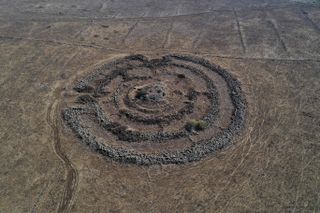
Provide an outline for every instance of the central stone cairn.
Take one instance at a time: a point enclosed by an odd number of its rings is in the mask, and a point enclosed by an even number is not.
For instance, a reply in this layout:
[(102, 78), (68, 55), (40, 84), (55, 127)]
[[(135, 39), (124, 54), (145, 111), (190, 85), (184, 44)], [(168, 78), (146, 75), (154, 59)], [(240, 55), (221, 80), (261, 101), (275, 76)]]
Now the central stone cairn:
[(161, 164), (180, 164), (199, 160), (211, 153), (219, 150), (231, 144), (232, 137), (242, 129), (245, 123), (246, 103), (238, 80), (226, 71), (204, 59), (192, 56), (174, 55), (168, 55), (161, 58), (150, 60), (142, 55), (134, 55), (125, 57), (103, 65), (93, 71), (75, 85), (72, 99), (63, 111), (63, 117), (66, 123), (82, 141), (92, 149), (112, 159), (122, 162), (142, 165)]
[(162, 84), (158, 83), (155, 83), (148, 85), (138, 88), (134, 88), (136, 89), (134, 97), (134, 99), (142, 100), (142, 101), (155, 103), (156, 102), (161, 102), (165, 100), (165, 86)]

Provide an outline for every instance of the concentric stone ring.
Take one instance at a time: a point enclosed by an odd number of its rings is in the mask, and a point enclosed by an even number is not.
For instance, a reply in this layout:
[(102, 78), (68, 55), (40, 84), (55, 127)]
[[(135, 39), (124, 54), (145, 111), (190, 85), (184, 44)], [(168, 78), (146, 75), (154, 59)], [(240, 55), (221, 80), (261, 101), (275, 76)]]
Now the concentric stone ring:
[(177, 55), (166, 55), (159, 59), (149, 59), (142, 55), (132, 55), (102, 65), (77, 83), (74, 88), (77, 97), (63, 111), (63, 117), (66, 123), (80, 139), (84, 143), (94, 150), (111, 159), (122, 162), (142, 165), (161, 164), (180, 164), (199, 160), (211, 153), (219, 150), (231, 144), (233, 136), (238, 133), (245, 126), (246, 102), (241, 87), (240, 82), (225, 70), (200, 57)]

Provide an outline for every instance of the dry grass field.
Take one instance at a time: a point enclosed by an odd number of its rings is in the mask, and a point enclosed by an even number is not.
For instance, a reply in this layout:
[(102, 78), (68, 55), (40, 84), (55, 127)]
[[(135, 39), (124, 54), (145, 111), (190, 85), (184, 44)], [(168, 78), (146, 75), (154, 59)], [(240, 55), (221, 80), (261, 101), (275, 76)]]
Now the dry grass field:
[(316, 2), (297, 0), (171, 0), (110, 0), (78, 1), (0, 0), (0, 212), (230, 212), (320, 212), (320, 9)]

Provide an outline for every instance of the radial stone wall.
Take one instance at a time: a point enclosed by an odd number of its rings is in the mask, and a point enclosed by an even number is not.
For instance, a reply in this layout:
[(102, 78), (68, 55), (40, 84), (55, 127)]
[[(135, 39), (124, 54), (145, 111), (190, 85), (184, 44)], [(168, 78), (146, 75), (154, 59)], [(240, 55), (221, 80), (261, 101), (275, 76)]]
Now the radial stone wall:
[(192, 56), (174, 55), (167, 55), (157, 59), (149, 59), (142, 55), (135, 55), (119, 59), (101, 66), (77, 83), (74, 87), (78, 97), (72, 101), (72, 105), (63, 110), (63, 117), (68, 126), (73, 130), (80, 140), (94, 150), (111, 159), (126, 163), (131, 163), (143, 165), (160, 164), (180, 164), (199, 160), (211, 153), (219, 150), (231, 144), (233, 136), (238, 133), (244, 127), (246, 112), (246, 102), (238, 80), (225, 70), (201, 58)]

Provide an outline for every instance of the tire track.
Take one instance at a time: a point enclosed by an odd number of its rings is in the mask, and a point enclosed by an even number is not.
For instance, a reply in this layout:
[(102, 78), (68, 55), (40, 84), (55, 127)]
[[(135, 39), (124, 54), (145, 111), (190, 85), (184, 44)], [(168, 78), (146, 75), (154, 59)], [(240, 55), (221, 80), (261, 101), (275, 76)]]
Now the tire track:
[(60, 116), (58, 116), (60, 109), (58, 98), (61, 91), (58, 89), (54, 91), (54, 100), (49, 106), (47, 112), (47, 121), (50, 126), (52, 130), (53, 138), (53, 145), (54, 151), (59, 158), (63, 163), (65, 167), (66, 171), (66, 177), (65, 188), (64, 193), (62, 199), (59, 204), (58, 212), (69, 212), (71, 203), (74, 196), (75, 190), (78, 184), (78, 173), (67, 156), (63, 151), (61, 147), (61, 142), (60, 131), (59, 127), (61, 124)]

